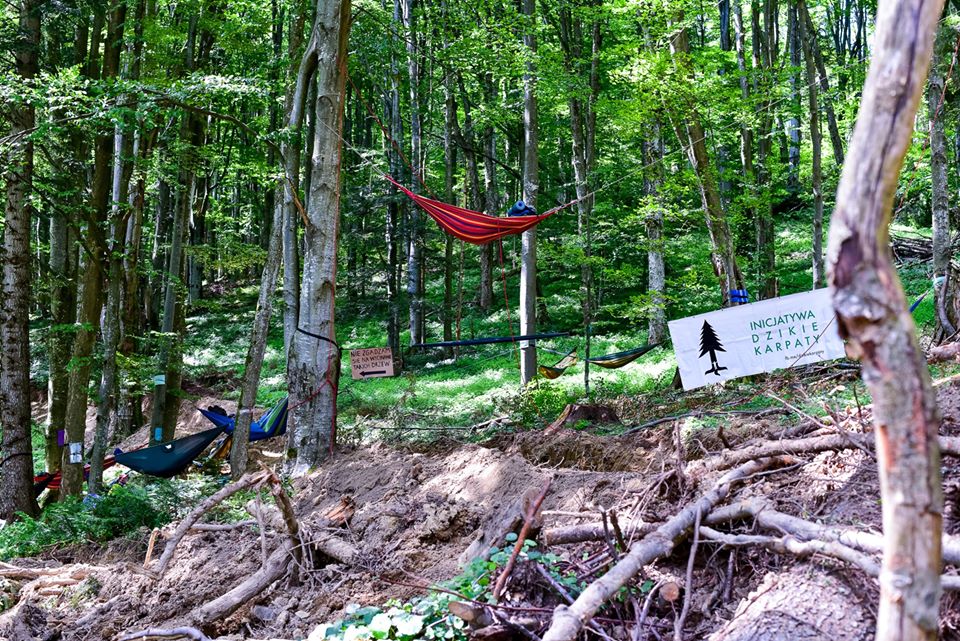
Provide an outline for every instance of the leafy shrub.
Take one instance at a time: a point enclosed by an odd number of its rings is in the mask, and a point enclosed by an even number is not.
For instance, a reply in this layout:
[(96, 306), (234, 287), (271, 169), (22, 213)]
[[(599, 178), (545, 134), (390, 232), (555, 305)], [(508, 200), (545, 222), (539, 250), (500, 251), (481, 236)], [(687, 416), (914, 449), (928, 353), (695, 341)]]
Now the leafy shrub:
[(116, 485), (107, 496), (85, 502), (75, 498), (49, 505), (38, 518), (34, 518), (21, 514), (19, 520), (0, 530), (0, 559), (6, 560), (11, 558), (35, 555), (49, 548), (65, 545), (104, 541), (133, 532), (142, 527), (154, 528), (169, 522), (169, 516), (152, 505), (145, 491), (141, 488), (129, 488)]

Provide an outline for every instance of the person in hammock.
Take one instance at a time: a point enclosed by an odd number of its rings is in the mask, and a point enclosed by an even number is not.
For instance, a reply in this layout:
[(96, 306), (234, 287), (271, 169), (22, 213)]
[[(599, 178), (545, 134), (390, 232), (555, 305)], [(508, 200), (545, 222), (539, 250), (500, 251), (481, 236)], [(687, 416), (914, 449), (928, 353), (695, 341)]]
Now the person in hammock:
[(536, 210), (529, 206), (522, 200), (518, 200), (507, 212), (507, 217), (526, 216), (536, 216), (537, 214)]

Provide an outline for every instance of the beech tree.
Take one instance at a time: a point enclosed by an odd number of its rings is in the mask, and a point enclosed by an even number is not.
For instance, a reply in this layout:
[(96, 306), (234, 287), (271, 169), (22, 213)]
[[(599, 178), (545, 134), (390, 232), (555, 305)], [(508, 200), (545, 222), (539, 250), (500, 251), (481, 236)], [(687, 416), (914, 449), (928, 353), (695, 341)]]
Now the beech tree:
[(315, 52), (316, 100), (311, 106), (316, 124), (310, 170), (312, 175), (305, 224), (305, 249), (298, 328), (291, 341), (287, 379), (292, 404), (292, 427), (289, 431), (289, 464), (293, 474), (301, 474), (322, 461), (333, 446), (336, 427), (336, 403), (341, 357), (336, 341), (335, 304), (337, 255), (340, 214), (340, 181), (342, 117), (345, 95), (348, 35), (350, 30), (350, 0), (335, 2), (318, 0), (313, 30), (316, 38)]

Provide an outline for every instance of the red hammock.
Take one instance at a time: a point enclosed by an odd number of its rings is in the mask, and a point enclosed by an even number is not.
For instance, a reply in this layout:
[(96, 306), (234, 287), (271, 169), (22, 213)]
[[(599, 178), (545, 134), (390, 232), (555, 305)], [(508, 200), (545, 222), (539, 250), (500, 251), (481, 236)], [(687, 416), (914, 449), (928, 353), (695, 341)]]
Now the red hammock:
[(445, 231), (466, 242), (479, 245), (484, 245), (508, 235), (519, 234), (533, 227), (562, 208), (557, 208), (540, 215), (507, 217), (501, 218), (462, 208), (418, 195), (409, 190), (388, 175), (384, 177), (396, 186), (432, 217)]

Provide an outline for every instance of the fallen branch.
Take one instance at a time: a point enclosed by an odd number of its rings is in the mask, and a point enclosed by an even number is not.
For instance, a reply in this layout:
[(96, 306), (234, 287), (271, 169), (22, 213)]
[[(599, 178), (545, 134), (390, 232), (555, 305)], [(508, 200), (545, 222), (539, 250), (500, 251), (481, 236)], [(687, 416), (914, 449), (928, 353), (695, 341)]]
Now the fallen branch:
[(524, 522), (513, 550), (503, 570), (497, 580), (492, 593), (494, 601), (498, 601), (515, 564), (518, 556), (522, 548), (527, 535), (530, 530), (532, 525), (536, 518), (552, 482), (552, 478), (548, 478), (545, 482), (541, 491), (531, 505), (524, 518)]
[(289, 497), (286, 493), (278, 476), (261, 463), (264, 472), (270, 482), (270, 490), (281, 513), (291, 539), (291, 550), (298, 567), (302, 566), (303, 560), (303, 549), (299, 524)]
[(125, 635), (120, 637), (119, 641), (131, 641), (144, 639), (161, 638), (171, 639), (182, 638), (192, 639), (196, 641), (209, 641), (211, 640), (198, 629), (190, 627), (177, 627), (179, 628), (166, 629), (152, 628), (139, 632)]
[(764, 416), (789, 413), (786, 408), (775, 407), (777, 408), (767, 408), (756, 410), (727, 410), (705, 411), (695, 411), (682, 414), (658, 418), (631, 428), (622, 433), (622, 435), (627, 435), (664, 423), (689, 418), (698, 418), (710, 416), (750, 416), (755, 418), (759, 418)]
[(253, 598), (259, 596), (273, 583), (283, 578), (287, 574), (292, 558), (290, 540), (285, 540), (283, 545), (273, 552), (261, 569), (223, 595), (205, 604), (195, 611), (194, 620), (202, 626), (227, 617)]
[(191, 532), (219, 532), (230, 531), (256, 525), (258, 524), (256, 520), (249, 519), (247, 520), (226, 524), (220, 524), (200, 523), (196, 524), (191, 527)]
[(552, 624), (544, 637), (544, 641), (572, 641), (605, 602), (630, 580), (647, 564), (657, 558), (670, 554), (679, 541), (683, 540), (694, 523), (698, 514), (706, 514), (727, 497), (735, 484), (744, 481), (752, 475), (777, 465), (789, 465), (794, 461), (786, 457), (771, 457), (746, 463), (728, 472), (719, 479), (710, 490), (650, 534), (633, 544), (627, 554), (605, 574), (588, 586), (570, 607), (561, 603), (555, 610)]
[(930, 349), (927, 355), (927, 362), (931, 364), (960, 359), (960, 342), (954, 342), (934, 347)]
[[(730, 546), (760, 546), (781, 554), (787, 553), (802, 557), (806, 557), (816, 554), (833, 558), (853, 565), (872, 578), (879, 578), (880, 566), (875, 559), (869, 556), (835, 541), (813, 540), (801, 541), (790, 535), (778, 537), (723, 533), (708, 527), (701, 527), (701, 533), (704, 538)], [(955, 591), (960, 590), (960, 576), (941, 575), (941, 584), (944, 590)]]
[[(591, 523), (578, 525), (557, 527), (545, 530), (541, 535), (545, 545), (560, 545), (602, 540), (605, 535), (602, 523)], [(647, 523), (637, 520), (632, 520), (620, 524), (624, 538), (629, 539), (638, 536), (645, 536), (654, 530), (659, 524)]]
[[(785, 455), (794, 455), (851, 449), (873, 450), (874, 444), (872, 435), (863, 433), (845, 432), (808, 438), (771, 441), (761, 443), (735, 450), (729, 450), (708, 459), (693, 462), (688, 467), (687, 473), (695, 475), (729, 468), (747, 461), (770, 456)], [(960, 437), (938, 436), (941, 454), (949, 456), (960, 457)]]
[(157, 581), (161, 578), (172, 559), (177, 546), (182, 539), (197, 522), (201, 516), (227, 498), (240, 491), (249, 487), (263, 482), (267, 478), (263, 473), (247, 474), (237, 481), (227, 485), (200, 503), (187, 517), (182, 520), (168, 541), (153, 573)]
[[(811, 522), (776, 510), (766, 501), (756, 498), (750, 498), (715, 510), (706, 517), (705, 524), (712, 525), (738, 520), (750, 519), (760, 527), (785, 533), (803, 540), (818, 540), (836, 543), (865, 553), (878, 554), (883, 551), (883, 535), (847, 527), (833, 527)], [(954, 565), (960, 565), (960, 537), (943, 534), (942, 539), (942, 554), (944, 562)]]

